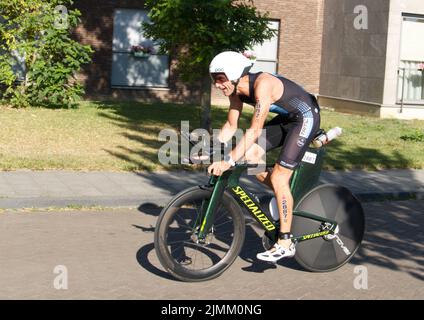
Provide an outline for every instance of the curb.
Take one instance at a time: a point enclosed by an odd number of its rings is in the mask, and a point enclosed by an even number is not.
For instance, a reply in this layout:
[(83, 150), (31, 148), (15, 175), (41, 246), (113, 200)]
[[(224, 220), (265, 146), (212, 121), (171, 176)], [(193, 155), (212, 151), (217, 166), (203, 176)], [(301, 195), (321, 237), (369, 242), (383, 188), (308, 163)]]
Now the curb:
[(6, 198), (0, 199), (0, 209), (19, 209), (30, 208), (39, 209), (55, 207), (62, 208), (73, 206), (81, 206), (88, 207), (92, 206), (109, 207), (138, 207), (142, 205), (150, 204), (161, 207), (165, 206), (172, 197), (164, 197), (152, 199), (153, 198), (131, 197), (125, 198), (103, 197), (105, 198), (97, 197), (82, 197), (80, 198)]
[[(43, 198), (39, 197), (29, 198), (0, 198), (0, 209), (44, 208), (58, 207), (81, 206), (121, 207), (138, 207), (150, 204), (155, 206), (162, 207), (166, 205), (173, 196), (161, 197), (152, 199), (151, 197), (133, 197), (121, 198), (115, 197), (91, 197), (69, 198)], [(360, 193), (353, 193), (361, 202), (401, 201), (410, 200), (424, 200), (424, 192), (419, 191), (414, 192), (386, 192), (380, 193), (376, 192)], [(273, 195), (270, 193), (254, 193), (260, 197)]]

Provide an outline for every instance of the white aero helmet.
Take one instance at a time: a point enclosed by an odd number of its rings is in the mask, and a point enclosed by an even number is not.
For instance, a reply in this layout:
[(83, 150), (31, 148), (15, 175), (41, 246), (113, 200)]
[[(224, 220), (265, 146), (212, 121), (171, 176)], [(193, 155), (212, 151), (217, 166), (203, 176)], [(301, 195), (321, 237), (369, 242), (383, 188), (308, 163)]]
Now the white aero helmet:
[(220, 53), (214, 57), (209, 66), (209, 70), (210, 74), (217, 73), (224, 73), (229, 81), (235, 81), (247, 74), (253, 65), (253, 61), (247, 58), (242, 54), (237, 52), (231, 51), (226, 51), (221, 53)]

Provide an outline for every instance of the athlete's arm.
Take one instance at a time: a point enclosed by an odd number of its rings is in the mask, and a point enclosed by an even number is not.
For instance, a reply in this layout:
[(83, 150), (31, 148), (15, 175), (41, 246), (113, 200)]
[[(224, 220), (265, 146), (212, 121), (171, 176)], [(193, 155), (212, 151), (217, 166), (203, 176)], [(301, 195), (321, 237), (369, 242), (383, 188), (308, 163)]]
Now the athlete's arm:
[(248, 129), (239, 143), (232, 151), (230, 155), (233, 160), (236, 161), (242, 158), (245, 154), (248, 149), (254, 144), (261, 134), (264, 124), (268, 115), (270, 106), (272, 103), (272, 91), (271, 84), (267, 81), (260, 81), (255, 88), (256, 103), (252, 119), (250, 128)]
[(230, 105), (228, 113), (227, 120), (223, 126), (218, 136), (219, 142), (227, 142), (232, 138), (236, 131), (238, 127), (238, 122), (242, 111), (243, 105), (239, 97), (234, 95), (229, 97)]

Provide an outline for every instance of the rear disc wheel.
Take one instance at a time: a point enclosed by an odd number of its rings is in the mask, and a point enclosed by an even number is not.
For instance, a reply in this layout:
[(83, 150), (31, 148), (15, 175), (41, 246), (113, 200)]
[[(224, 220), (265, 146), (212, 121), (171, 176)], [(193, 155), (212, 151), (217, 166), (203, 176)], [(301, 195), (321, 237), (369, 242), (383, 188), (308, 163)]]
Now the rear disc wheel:
[[(362, 206), (355, 196), (345, 187), (329, 184), (325, 184), (317, 187), (312, 190), (301, 199), (295, 209), (295, 211), (301, 211), (313, 214), (320, 217), (336, 221), (338, 225), (338, 232), (333, 236), (316, 238), (297, 243), (295, 258), (300, 265), (309, 271), (318, 272), (326, 272), (336, 270), (348, 262), (354, 255), (358, 249), (362, 241), (365, 228), (365, 221)], [(328, 229), (328, 225), (318, 221), (296, 215), (293, 216), (292, 232), (294, 237), (319, 232)]]

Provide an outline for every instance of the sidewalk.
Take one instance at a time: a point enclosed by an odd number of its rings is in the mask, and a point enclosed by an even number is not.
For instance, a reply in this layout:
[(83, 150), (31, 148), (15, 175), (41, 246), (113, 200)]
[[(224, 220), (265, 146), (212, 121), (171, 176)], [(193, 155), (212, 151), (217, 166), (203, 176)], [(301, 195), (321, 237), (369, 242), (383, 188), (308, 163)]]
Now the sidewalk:
[[(138, 206), (149, 203), (161, 206), (165, 205), (173, 195), (188, 187), (206, 183), (208, 179), (205, 173), (181, 171), (173, 172), (138, 173), (94, 172), (50, 171), (14, 171), (10, 172), (0, 172), (0, 208), (27, 208), (31, 207), (42, 208), (47, 207), (77, 205), (90, 206), (94, 205), (110, 207), (119, 206)], [(370, 201), (388, 198), (405, 198), (424, 199), (424, 170), (386, 170), (371, 172), (358, 170), (345, 172), (338, 171), (328, 172), (324, 171), (321, 176), (321, 182), (339, 184), (347, 187), (363, 201)], [(255, 181), (254, 176), (245, 176), (240, 180), (248, 189), (257, 194), (262, 194), (271, 192)]]

